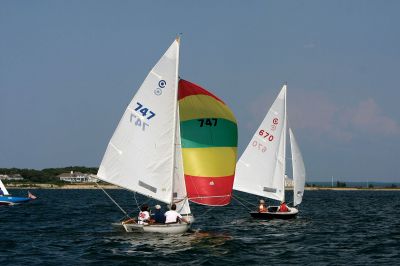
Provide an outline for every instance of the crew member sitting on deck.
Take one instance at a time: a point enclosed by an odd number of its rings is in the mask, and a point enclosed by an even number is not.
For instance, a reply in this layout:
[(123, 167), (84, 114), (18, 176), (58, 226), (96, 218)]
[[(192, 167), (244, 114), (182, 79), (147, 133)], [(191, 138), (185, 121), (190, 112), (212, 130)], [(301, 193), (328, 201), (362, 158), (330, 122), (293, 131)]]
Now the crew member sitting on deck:
[(283, 203), (282, 201), (278, 210), (278, 212), (289, 212), (289, 210), (285, 202), (283, 200)]
[(138, 219), (138, 224), (148, 224), (148, 223), (150, 219), (150, 214), (148, 210), (148, 206), (147, 204), (143, 204), (141, 207), (141, 211), (139, 212)]
[(171, 205), (171, 209), (165, 213), (166, 220), (165, 221), (166, 224), (173, 223), (178, 223), (176, 222), (182, 221), (189, 224), (190, 222), (184, 218), (183, 218), (181, 214), (179, 214), (176, 210), (176, 206), (177, 205), (173, 204)]
[(157, 204), (156, 206), (155, 204), (155, 210), (154, 214), (151, 215), (152, 219), (155, 223), (165, 223), (165, 217), (164, 213), (161, 209), (161, 206)]
[(262, 199), (261, 198), (258, 211), (261, 212), (267, 212), (267, 209), (265, 205), (265, 201)]

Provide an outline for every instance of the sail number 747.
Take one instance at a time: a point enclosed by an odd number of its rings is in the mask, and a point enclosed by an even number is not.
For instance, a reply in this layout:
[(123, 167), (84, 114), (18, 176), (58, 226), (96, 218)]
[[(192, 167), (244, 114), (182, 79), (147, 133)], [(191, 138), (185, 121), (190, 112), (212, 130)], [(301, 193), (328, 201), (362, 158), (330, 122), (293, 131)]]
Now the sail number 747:
[(216, 118), (207, 118), (205, 119), (198, 119), (198, 120), (200, 123), (200, 127), (207, 126), (211, 127), (214, 126), (214, 127), (218, 125), (217, 124), (218, 119)]
[(136, 114), (132, 113), (131, 114), (130, 118), (130, 122), (134, 122), (135, 126), (141, 127), (142, 131), (145, 131), (149, 124), (144, 121), (141, 121), (145, 118), (142, 118), (145, 117), (149, 120), (156, 116), (156, 114), (148, 108), (144, 107), (142, 103), (137, 102), (137, 107), (133, 110), (137, 111), (142, 114), (142, 117), (138, 117)]

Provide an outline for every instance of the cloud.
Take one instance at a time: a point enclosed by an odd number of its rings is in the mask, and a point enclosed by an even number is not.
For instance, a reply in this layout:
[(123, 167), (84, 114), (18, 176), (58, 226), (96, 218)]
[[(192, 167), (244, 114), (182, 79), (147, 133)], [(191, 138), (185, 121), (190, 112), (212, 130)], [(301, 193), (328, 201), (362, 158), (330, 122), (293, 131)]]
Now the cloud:
[(374, 134), (382, 134), (387, 136), (400, 134), (400, 126), (396, 121), (389, 117), (385, 115), (377, 104), (371, 97), (367, 99), (362, 101), (354, 108), (350, 108), (345, 112), (346, 116), (342, 118), (344, 122), (344, 124), (353, 129)]
[(303, 46), (304, 49), (312, 49), (316, 48), (317, 45), (313, 42), (308, 42), (310, 43), (305, 43)]
[[(343, 142), (348, 142), (360, 135), (373, 137), (377, 134), (388, 136), (393, 136), (400, 135), (400, 126), (398, 122), (386, 115), (372, 98), (365, 99), (351, 106), (343, 106), (335, 102), (322, 92), (310, 91), (297, 89), (292, 91), (288, 90), (288, 104), (289, 126), (305, 131), (311, 136), (324, 138), (324, 136)], [(265, 109), (266, 98), (270, 102), (269, 107), (272, 103), (271, 96), (274, 100), (277, 95), (273, 95), (269, 92), (261, 96), (251, 105), (249, 110), (252, 114), (256, 114)]]

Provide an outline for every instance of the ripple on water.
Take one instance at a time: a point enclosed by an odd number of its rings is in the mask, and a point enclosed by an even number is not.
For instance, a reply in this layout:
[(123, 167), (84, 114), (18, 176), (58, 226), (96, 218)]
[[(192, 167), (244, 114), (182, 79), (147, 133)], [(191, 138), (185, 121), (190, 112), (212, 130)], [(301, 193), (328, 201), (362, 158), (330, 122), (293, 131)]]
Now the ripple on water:
[[(122, 216), (99, 190), (39, 190), (35, 193), (40, 199), (27, 205), (0, 208), (0, 229), (2, 233), (0, 241), (0, 263), (7, 265), (19, 265), (24, 264), (37, 265), (50, 264), (73, 265), (77, 264), (110, 265), (142, 264), (163, 265), (224, 265), (231, 264), (254, 265), (277, 264), (326, 265), (349, 264), (360, 265), (375, 264), (386, 265), (399, 262), (400, 214), (397, 210), (400, 205), (400, 192), (362, 191), (307, 191), (297, 219), (288, 221), (265, 221), (255, 220), (250, 217), (247, 210), (234, 202), (229, 206), (211, 209), (198, 205), (192, 205), (192, 210), (197, 219), (191, 232), (177, 236), (153, 234), (130, 234), (113, 230), (110, 224)], [(135, 208), (125, 203), (134, 203), (133, 194), (119, 190), (111, 190), (110, 192), (127, 210)], [(256, 202), (256, 198), (241, 194), (241, 198)], [(16, 196), (26, 192), (15, 190)]]

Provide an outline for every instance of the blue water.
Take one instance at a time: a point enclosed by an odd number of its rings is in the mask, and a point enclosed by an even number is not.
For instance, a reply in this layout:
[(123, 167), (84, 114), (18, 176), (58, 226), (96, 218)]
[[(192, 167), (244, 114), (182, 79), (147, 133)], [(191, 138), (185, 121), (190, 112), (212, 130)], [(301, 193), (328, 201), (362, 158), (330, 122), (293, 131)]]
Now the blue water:
[[(306, 191), (298, 219), (287, 221), (260, 221), (252, 219), (245, 208), (234, 200), (230, 206), (213, 208), (192, 204), (192, 211), (197, 218), (192, 231), (182, 236), (172, 236), (152, 234), (130, 234), (113, 230), (110, 224), (123, 216), (100, 190), (35, 190), (34, 193), (39, 199), (28, 204), (11, 207), (0, 207), (0, 265), (125, 265), (130, 264), (155, 265), (268, 265), (296, 264), (301, 265), (394, 265), (400, 263), (400, 191)], [(121, 205), (128, 210), (135, 210), (133, 194), (122, 190), (108, 190), (118, 201), (126, 203)], [(257, 200), (254, 196), (237, 193), (240, 198), (253, 202)], [(13, 190), (14, 195), (25, 195), (27, 191)], [(144, 198), (138, 197), (139, 202), (144, 202)]]

